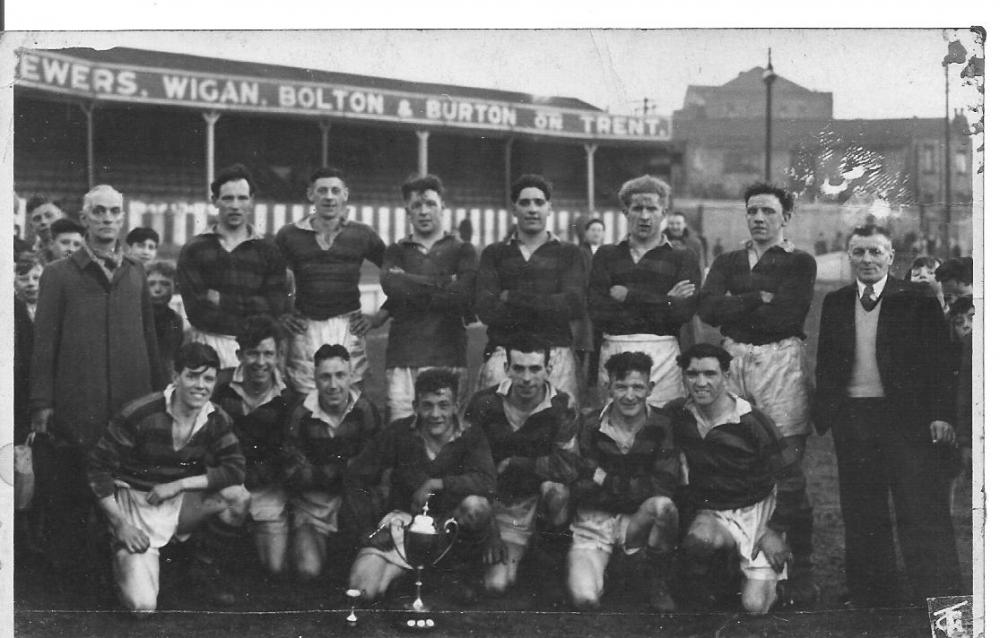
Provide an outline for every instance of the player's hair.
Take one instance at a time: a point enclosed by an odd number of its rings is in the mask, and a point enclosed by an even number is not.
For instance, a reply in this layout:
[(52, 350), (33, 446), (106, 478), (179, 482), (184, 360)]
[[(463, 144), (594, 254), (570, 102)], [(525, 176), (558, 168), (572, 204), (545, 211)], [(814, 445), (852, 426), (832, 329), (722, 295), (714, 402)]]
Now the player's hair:
[(438, 176), (431, 174), (423, 176), (416, 176), (409, 179), (401, 185), (401, 193), (404, 201), (409, 200), (411, 193), (421, 194), (428, 190), (436, 192), (442, 199), (444, 196), (444, 187), (441, 180)]
[(93, 208), (93, 201), (95, 197), (101, 194), (112, 194), (121, 198), (123, 197), (122, 193), (110, 185), (104, 184), (100, 184), (95, 186), (84, 195), (82, 207), (83, 211), (88, 212)]
[(743, 195), (745, 205), (748, 204), (750, 198), (756, 195), (768, 194), (776, 196), (781, 205), (783, 214), (791, 214), (794, 207), (794, 197), (792, 193), (786, 189), (771, 183), (763, 182), (756, 182), (745, 189)]
[(220, 190), (222, 185), (232, 181), (246, 180), (249, 187), (249, 195), (253, 196), (257, 190), (251, 174), (248, 168), (242, 164), (238, 163), (226, 168), (217, 174), (216, 178), (211, 183), (210, 188), (213, 200), (219, 197)]
[(516, 202), (520, 195), (521, 191), (527, 188), (536, 188), (541, 190), (546, 200), (550, 201), (552, 196), (553, 186), (551, 182), (541, 175), (535, 174), (525, 174), (520, 176), (512, 183), (510, 193), (511, 202)]
[(282, 329), (272, 317), (265, 315), (252, 315), (245, 320), (236, 336), (236, 340), (240, 349), (244, 351), (255, 347), (268, 338), (274, 339), (276, 346), (282, 339)]
[(589, 231), (590, 227), (596, 224), (601, 225), (602, 229), (606, 229), (604, 222), (599, 218), (592, 218), (587, 221), (584, 227), (584, 232)]
[(176, 353), (174, 361), (174, 370), (179, 374), (185, 369), (190, 369), (195, 371), (205, 367), (215, 368), (217, 370), (221, 367), (219, 358), (214, 348), (204, 343), (191, 342), (181, 346)]
[(686, 370), (693, 359), (715, 358), (719, 361), (720, 369), (724, 372), (728, 371), (732, 357), (727, 351), (720, 346), (708, 343), (698, 343), (691, 346), (678, 356), (676, 360), (678, 365), (682, 371)]
[(126, 237), (126, 244), (131, 245), (137, 243), (143, 243), (148, 240), (152, 240), (157, 246), (160, 244), (160, 236), (154, 229), (147, 227), (136, 227), (129, 231)]
[(543, 353), (545, 365), (549, 364), (551, 352), (551, 345), (545, 340), (532, 334), (520, 333), (509, 340), (505, 346), (505, 352), (507, 357), (508, 365), (511, 359), (511, 352), (515, 350), (524, 353)]
[(974, 308), (974, 301), (972, 295), (966, 295), (957, 298), (949, 307), (948, 312), (948, 317), (953, 317), (957, 315), (963, 314)]
[(64, 217), (54, 221), (49, 228), (50, 234), (53, 239), (60, 235), (76, 233), (82, 236), (87, 232), (81, 224), (74, 220)]
[(145, 264), (145, 271), (147, 276), (154, 273), (159, 274), (173, 281), (175, 280), (176, 272), (176, 267), (174, 262), (170, 260), (155, 260)]
[(637, 372), (649, 378), (653, 363), (651, 357), (647, 354), (643, 352), (637, 352), (627, 351), (618, 353), (609, 357), (604, 366), (608, 373), (611, 380), (618, 380), (623, 379), (631, 372)]
[(37, 208), (45, 204), (54, 203), (52, 199), (45, 196), (36, 195), (29, 198), (26, 203), (25, 208), (26, 211), (29, 216)]
[(646, 174), (627, 181), (622, 185), (617, 196), (624, 208), (629, 208), (632, 197), (638, 194), (653, 194), (658, 196), (664, 209), (669, 208), (672, 189), (669, 184), (663, 180)]
[(919, 256), (913, 260), (909, 268), (905, 274), (905, 281), (912, 281), (912, 271), (913, 271), (919, 268), (928, 268), (935, 273), (942, 263), (941, 260), (936, 257), (930, 256)]
[(344, 172), (338, 168), (329, 166), (324, 166), (315, 170), (310, 176), (308, 182), (310, 188), (315, 185), (315, 182), (320, 179), (327, 178), (339, 178), (346, 186), (346, 180)]
[(348, 363), (351, 361), (349, 352), (342, 344), (323, 344), (316, 351), (313, 358), (315, 366), (319, 366), (322, 361), (334, 358), (339, 358)]
[(849, 244), (851, 239), (856, 236), (861, 237), (870, 237), (880, 235), (886, 238), (891, 244), (892, 240), (892, 236), (889, 230), (882, 226), (875, 224), (866, 224), (852, 229), (847, 238), (845, 246)]
[(953, 258), (945, 260), (935, 271), (935, 279), (940, 282), (953, 280), (970, 286), (973, 282), (973, 259), (970, 257), (962, 257), (960, 258)]
[(37, 253), (25, 251), (19, 254), (15, 262), (15, 274), (18, 276), (26, 274), (36, 267), (44, 267), (45, 263)]
[(418, 401), (422, 395), (439, 392), (438, 391), (444, 389), (450, 389), (452, 392), (452, 398), (457, 400), (459, 383), (459, 378), (457, 374), (450, 370), (443, 368), (432, 368), (423, 371), (418, 374), (414, 384), (414, 396)]
[(687, 214), (682, 211), (678, 210), (671, 210), (668, 214), (668, 216), (679, 217), (683, 218), (686, 222), (687, 218)]

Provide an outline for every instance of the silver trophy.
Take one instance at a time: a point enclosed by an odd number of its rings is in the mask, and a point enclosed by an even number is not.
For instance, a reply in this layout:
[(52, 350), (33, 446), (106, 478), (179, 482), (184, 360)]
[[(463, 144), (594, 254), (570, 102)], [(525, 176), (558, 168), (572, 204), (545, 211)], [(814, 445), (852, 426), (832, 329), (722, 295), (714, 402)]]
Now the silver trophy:
[[(435, 525), (434, 518), (428, 515), (428, 504), (424, 503), (423, 512), (415, 515), (409, 525), (404, 526), (402, 535), (392, 534), (393, 544), (401, 559), (416, 572), (416, 596), (413, 603), (407, 608), (420, 615), (430, 610), (421, 598), (422, 584), (422, 573), (425, 568), (436, 565), (451, 549), (457, 538), (458, 523), (453, 517), (446, 520), (440, 529)], [(434, 628), (434, 620), (427, 618), (411, 618), (407, 623), (407, 628)], [(403, 539), (403, 547), (400, 547), (398, 539), (401, 535)], [(447, 542), (443, 552), (440, 548), (443, 542)], [(410, 625), (411, 620), (414, 624)]]

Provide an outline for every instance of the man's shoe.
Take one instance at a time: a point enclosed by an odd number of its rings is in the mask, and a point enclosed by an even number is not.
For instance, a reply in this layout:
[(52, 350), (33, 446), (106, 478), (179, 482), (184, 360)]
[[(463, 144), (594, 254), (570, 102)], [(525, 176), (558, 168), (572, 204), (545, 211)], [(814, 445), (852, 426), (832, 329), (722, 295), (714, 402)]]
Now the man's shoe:
[(227, 587), (225, 581), (216, 565), (194, 558), (188, 573), (188, 577), (196, 592), (199, 597), (203, 596), (217, 606), (233, 606), (236, 601), (236, 595), (231, 589)]
[(660, 613), (670, 613), (676, 611), (677, 607), (672, 595), (672, 588), (675, 581), (675, 550), (654, 550), (647, 547), (645, 553), (648, 572), (649, 597), (651, 608)]
[(813, 580), (811, 574), (804, 573), (778, 583), (778, 597), (776, 605), (777, 609), (796, 611), (810, 609), (815, 606), (820, 597), (820, 588)]

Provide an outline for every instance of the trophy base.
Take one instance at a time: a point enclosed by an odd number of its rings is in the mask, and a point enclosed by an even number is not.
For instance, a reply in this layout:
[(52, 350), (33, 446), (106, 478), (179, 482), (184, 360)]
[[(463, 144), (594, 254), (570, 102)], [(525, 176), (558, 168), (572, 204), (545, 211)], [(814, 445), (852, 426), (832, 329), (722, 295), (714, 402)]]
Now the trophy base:
[(411, 609), (408, 605), (407, 612), (399, 623), (399, 628), (406, 631), (424, 633), (422, 632), (432, 631), (440, 626), (437, 618), (435, 618), (428, 614), (426, 608), (419, 611)]

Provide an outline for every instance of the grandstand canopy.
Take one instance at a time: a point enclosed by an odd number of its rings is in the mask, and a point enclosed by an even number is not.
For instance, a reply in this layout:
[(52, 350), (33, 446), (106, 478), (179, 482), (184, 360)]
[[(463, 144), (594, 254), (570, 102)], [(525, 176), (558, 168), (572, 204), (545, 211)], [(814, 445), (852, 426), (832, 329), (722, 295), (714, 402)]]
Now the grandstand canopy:
[(663, 142), (671, 137), (670, 119), (653, 115), (639, 116), (611, 115), (576, 98), (535, 96), (507, 91), (412, 82), (323, 71), (124, 48), (105, 50), (74, 48), (57, 51), (19, 50), (16, 72), (16, 85), (47, 92), (99, 101), (151, 104), (250, 113), (270, 113), (412, 124), (432, 128), (462, 128), (484, 133), (493, 132), (597, 141)]
[[(496, 160), (473, 163), (470, 167), (498, 174), (507, 186), (515, 169), (563, 170), (585, 178), (586, 207), (595, 209), (595, 154), (599, 147), (611, 165), (601, 166), (615, 174), (626, 153), (640, 161), (677, 152), (670, 118), (653, 115), (614, 115), (572, 97), (545, 97), (491, 89), (434, 84), (128, 48), (108, 49), (71, 48), (58, 50), (19, 49), (15, 77), (16, 96), (23, 105), (45, 102), (78, 104), (83, 111), (61, 117), (66, 124), (81, 120), (87, 182), (93, 185), (110, 160), (101, 145), (124, 148), (146, 138), (152, 115), (132, 115), (158, 113), (156, 128), (170, 127), (174, 135), (155, 143), (164, 149), (204, 157), (204, 187), (214, 176), (218, 136), (221, 156), (227, 160), (239, 143), (233, 127), (240, 128), (251, 153), (258, 155), (280, 147), (267, 137), (290, 135), (307, 140), (295, 123), (313, 122), (313, 142), (297, 146), (300, 154), (311, 145), (319, 162), (326, 165), (340, 149), (355, 148), (372, 139), (379, 157), (371, 166), (405, 162), (411, 172), (427, 173), (450, 160), (447, 156), (478, 138), (477, 152), (487, 151)], [(31, 139), (47, 137), (37, 132), (53, 121), (36, 108), (22, 106), (23, 119), (32, 117), (27, 111), (38, 112)], [(203, 129), (202, 151), (191, 148), (191, 132)], [(270, 166), (286, 172), (290, 161), (264, 158)], [(565, 164), (565, 152), (556, 147), (576, 146), (571, 165)], [(196, 163), (188, 161), (172, 174), (189, 173)], [(598, 197), (607, 188), (597, 183)], [(190, 183), (190, 175), (177, 179)]]

